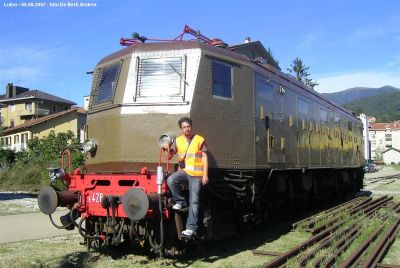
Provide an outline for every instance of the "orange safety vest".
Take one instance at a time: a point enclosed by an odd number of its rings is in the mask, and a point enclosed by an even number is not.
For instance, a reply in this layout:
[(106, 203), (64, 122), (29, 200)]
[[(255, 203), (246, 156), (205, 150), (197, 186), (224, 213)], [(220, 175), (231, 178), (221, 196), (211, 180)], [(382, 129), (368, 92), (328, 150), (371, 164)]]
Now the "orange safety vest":
[[(193, 176), (198, 176), (202, 177), (204, 174), (204, 169), (202, 159), (202, 153), (201, 148), (204, 142), (204, 138), (198, 135), (194, 135), (189, 145), (189, 143), (183, 134), (176, 139), (176, 143), (177, 151), (179, 159), (185, 158), (185, 168), (183, 169), (188, 175)], [(186, 158), (185, 156), (186, 153)]]

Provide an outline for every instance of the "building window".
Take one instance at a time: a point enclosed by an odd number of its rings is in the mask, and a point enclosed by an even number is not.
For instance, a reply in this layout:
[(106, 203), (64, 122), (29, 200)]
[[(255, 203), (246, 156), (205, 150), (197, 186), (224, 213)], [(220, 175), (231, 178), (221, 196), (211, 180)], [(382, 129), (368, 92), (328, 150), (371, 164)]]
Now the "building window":
[(9, 105), (8, 107), (10, 112), (14, 112), (15, 110), (15, 105)]
[(232, 98), (232, 66), (228, 64), (213, 61), (212, 64), (212, 95), (227, 98)]
[(119, 63), (99, 69), (97, 72), (97, 76), (95, 82), (94, 102), (93, 103), (94, 105), (105, 102), (110, 101), (114, 98), (116, 87), (122, 63), (120, 61)]
[(14, 119), (11, 119), (10, 122), (10, 127), (14, 127), (15, 123)]
[(18, 144), (19, 142), (19, 134), (18, 134), (14, 136), (14, 144)]
[(385, 136), (385, 140), (388, 141), (392, 141), (392, 134), (390, 133), (386, 133)]
[(32, 110), (32, 102), (28, 102), (30, 103), (25, 103), (25, 110)]
[(21, 134), (21, 143), (23, 144), (27, 144), (28, 142), (28, 133), (23, 133), (25, 134)]

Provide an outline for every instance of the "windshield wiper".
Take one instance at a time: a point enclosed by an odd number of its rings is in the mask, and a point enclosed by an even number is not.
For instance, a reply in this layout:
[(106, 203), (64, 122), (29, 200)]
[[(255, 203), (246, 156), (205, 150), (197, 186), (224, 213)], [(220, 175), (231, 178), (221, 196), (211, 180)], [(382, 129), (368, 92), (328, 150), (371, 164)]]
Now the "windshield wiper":
[(185, 84), (189, 86), (188, 82), (186, 80), (180, 72), (170, 63), (169, 62), (170, 67), (179, 75), (180, 79), (184, 81)]

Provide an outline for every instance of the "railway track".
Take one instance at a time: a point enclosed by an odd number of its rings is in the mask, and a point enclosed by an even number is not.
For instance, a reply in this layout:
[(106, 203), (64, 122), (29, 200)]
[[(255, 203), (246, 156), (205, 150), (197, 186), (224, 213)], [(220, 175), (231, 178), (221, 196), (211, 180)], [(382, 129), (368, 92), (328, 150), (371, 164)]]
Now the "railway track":
[(400, 174), (395, 174), (397, 175), (391, 175), (379, 177), (364, 179), (364, 183), (367, 185), (368, 185), (381, 182), (390, 181), (392, 182), (400, 179)]
[(274, 256), (272, 260), (261, 266), (266, 268), (273, 267), (363, 267), (400, 267), (400, 264), (382, 264), (381, 262), (385, 254), (395, 238), (400, 226), (400, 202), (394, 201), (392, 196), (385, 195), (377, 198), (373, 198), (369, 196), (360, 196), (340, 205), (307, 218), (293, 224), (293, 228), (297, 230), (302, 230), (311, 233), (310, 238), (287, 251), (282, 253), (271, 252), (256, 250), (252, 254)]
[[(383, 176), (371, 178), (364, 178), (364, 190), (375, 192), (380, 190), (378, 189), (386, 185), (395, 183), (400, 182), (400, 174), (397, 174), (393, 175)], [(400, 194), (400, 187), (398, 190), (394, 189), (391, 189), (392, 193), (387, 193), (390, 194)]]

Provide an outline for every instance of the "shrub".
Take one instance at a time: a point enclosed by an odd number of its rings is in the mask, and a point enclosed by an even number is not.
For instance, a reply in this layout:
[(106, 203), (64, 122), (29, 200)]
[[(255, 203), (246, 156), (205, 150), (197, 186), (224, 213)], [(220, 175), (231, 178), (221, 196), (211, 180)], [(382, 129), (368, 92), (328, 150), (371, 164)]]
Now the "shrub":
[[(84, 154), (81, 151), (81, 145), (72, 132), (61, 133), (55, 134), (53, 130), (47, 137), (39, 138), (35, 137), (28, 142), (28, 150), (17, 153), (8, 149), (3, 149), (0, 153), (0, 183), (1, 187), (10, 190), (38, 191), (43, 186), (49, 183), (48, 171), (47, 169), (50, 165), (55, 166), (60, 166), (60, 157), (62, 152), (67, 148), (71, 154), (71, 171), (84, 164), (85, 160)], [(68, 167), (66, 163), (65, 168)]]
[(0, 166), (7, 165), (14, 163), (16, 155), (16, 153), (12, 150), (8, 148), (0, 148)]

